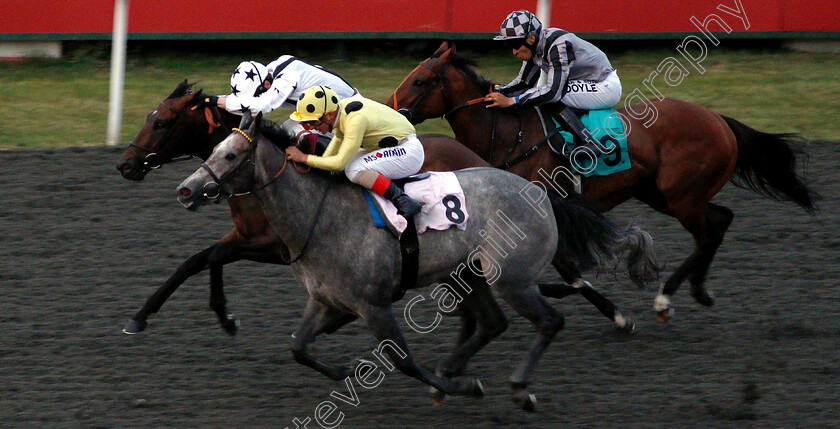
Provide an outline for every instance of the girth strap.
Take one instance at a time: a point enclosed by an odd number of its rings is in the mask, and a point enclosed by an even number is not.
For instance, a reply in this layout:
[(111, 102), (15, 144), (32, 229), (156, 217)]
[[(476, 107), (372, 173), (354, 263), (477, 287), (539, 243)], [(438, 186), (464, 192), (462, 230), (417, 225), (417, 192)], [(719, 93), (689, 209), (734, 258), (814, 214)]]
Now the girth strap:
[(420, 252), (418, 235), (414, 217), (408, 219), (408, 225), (399, 238), (400, 246), (400, 251), (402, 258), (402, 266), (400, 283), (398, 287), (394, 292), (392, 296), (392, 301), (396, 301), (402, 298), (409, 289), (416, 287), (419, 269), (419, 254)]
[(547, 142), (548, 140), (559, 132), (559, 128), (555, 128), (542, 139), (524, 152), (522, 154), (511, 160), (503, 163), (495, 167), (501, 169), (506, 170), (518, 164), (531, 156), (539, 150), (541, 146)]

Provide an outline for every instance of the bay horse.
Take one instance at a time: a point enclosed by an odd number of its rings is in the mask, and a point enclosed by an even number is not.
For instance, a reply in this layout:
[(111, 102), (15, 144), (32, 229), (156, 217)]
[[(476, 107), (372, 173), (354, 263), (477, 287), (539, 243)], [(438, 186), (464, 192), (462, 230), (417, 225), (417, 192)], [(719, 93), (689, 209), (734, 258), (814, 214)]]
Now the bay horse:
[[(119, 158), (115, 165), (125, 179), (141, 182), (147, 173), (166, 164), (194, 157), (206, 160), (216, 145), (229, 135), (231, 128), (239, 124), (241, 117), (205, 104), (202, 91), (192, 92), (192, 85), (185, 80), (149, 114), (143, 127)], [(177, 269), (146, 301), (143, 306), (124, 327), (123, 332), (135, 335), (147, 327), (147, 318), (158, 311), (171, 294), (188, 278), (210, 267), (210, 305), (226, 333), (235, 335), (239, 321), (227, 310), (223, 287), (223, 266), (241, 259), (275, 264), (286, 265), (291, 261), (288, 248), (276, 235), (257, 200), (250, 196), (228, 199), (234, 226), (221, 240), (184, 261)], [(578, 292), (591, 302), (621, 330), (633, 331), (634, 322), (620, 313), (614, 304), (581, 278), (580, 272), (572, 261), (557, 264), (557, 268), (565, 281), (573, 286), (550, 284), (541, 284), (541, 291), (547, 296), (559, 298)], [(483, 159), (450, 137), (436, 134), (424, 134), (419, 136), (426, 154), (424, 165), (421, 171), (451, 171), (469, 167), (490, 166)], [(650, 238), (639, 230), (624, 236), (637, 242), (630, 245), (631, 253), (627, 261), (631, 277), (637, 284), (647, 281), (653, 273)], [(463, 312), (464, 328), (460, 338), (468, 338), (475, 325), (469, 314)]]
[[(204, 164), (178, 186), (178, 201), (190, 210), (208, 201), (208, 188), (229, 198), (246, 194), (258, 199), (281, 240), (296, 254), (293, 270), (300, 284), (305, 287), (310, 297), (300, 326), (292, 336), (292, 353), (297, 361), (339, 381), (361, 370), (334, 364), (308, 354), (307, 347), (322, 332), (333, 332), (356, 318), (361, 318), (379, 343), (378, 351), (386, 350), (394, 365), (405, 373), (447, 394), (483, 397), (481, 383), (473, 377), (450, 377), (434, 374), (414, 362), (392, 310), (392, 298), (401, 287), (401, 257), (398, 242), (390, 232), (362, 220), (369, 212), (361, 187), (314, 168), (312, 174), (289, 167), (285, 149), (295, 143), (292, 135), (270, 141), (259, 133), (260, 113), (247, 130), (238, 128), (215, 148)], [(455, 171), (466, 198), (463, 208), (469, 215), (469, 227), (427, 232), (418, 236), (421, 250), (416, 286), (442, 284), (467, 271), (472, 274), (464, 284), (447, 290), (474, 315), (478, 327), (468, 340), (460, 343), (445, 366), (457, 372), (472, 356), (507, 328), (507, 321), (490, 290), (490, 286), (520, 314), (530, 320), (537, 329), (536, 339), (510, 379), (514, 402), (526, 410), (534, 410), (535, 397), (527, 391), (528, 378), (542, 354), (564, 324), (563, 316), (549, 305), (539, 291), (538, 282), (561, 249), (586, 247), (573, 241), (599, 233), (604, 217), (572, 200), (566, 200), (549, 193), (549, 197), (535, 201), (524, 198), (522, 190), (535, 185), (520, 177), (492, 167), (478, 167)], [(572, 233), (573, 229), (587, 231), (582, 235)], [(486, 251), (492, 243), (505, 243)]]
[(654, 309), (660, 321), (667, 321), (672, 312), (671, 297), (685, 279), (689, 279), (693, 297), (704, 306), (713, 306), (714, 296), (704, 285), (709, 267), (734, 217), (731, 209), (709, 202), (728, 181), (778, 201), (792, 201), (810, 213), (815, 213), (817, 194), (803, 183), (796, 170), (796, 155), (799, 150), (791, 145), (799, 139), (797, 135), (764, 133), (698, 105), (672, 98), (652, 102), (659, 116), (653, 123), (643, 123), (648, 117), (638, 118), (645, 109), (638, 105), (618, 109), (626, 128), (631, 168), (608, 176), (592, 176), (578, 179), (571, 173), (569, 160), (555, 154), (541, 142), (546, 136), (536, 108), (486, 108), (482, 98), (491, 91), (492, 84), (473, 71), (474, 62), (457, 52), (455, 46), (444, 41), (433, 55), (413, 69), (385, 103), (402, 112), (414, 125), (430, 118), (444, 117), (453, 129), (456, 139), (493, 164), (533, 181), (571, 193), (574, 182), (579, 180), (583, 195), (599, 211), (606, 212), (633, 197), (661, 213), (676, 218), (694, 239), (695, 247), (691, 254), (661, 286), (654, 303)]

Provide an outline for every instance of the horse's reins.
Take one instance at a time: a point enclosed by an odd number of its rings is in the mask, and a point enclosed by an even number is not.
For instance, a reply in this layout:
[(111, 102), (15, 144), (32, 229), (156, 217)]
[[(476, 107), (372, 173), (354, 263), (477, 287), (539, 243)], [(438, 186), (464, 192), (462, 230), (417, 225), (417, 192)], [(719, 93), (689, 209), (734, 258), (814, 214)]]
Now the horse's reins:
[[(469, 100), (446, 110), (449, 100), (446, 95), (444, 74), (445, 74), (449, 65), (448, 62), (440, 72), (435, 69), (424, 60), (418, 67), (423, 66), (430, 70), (437, 78), (440, 82), (439, 87), (444, 100), (446, 112), (439, 116), (445, 119), (450, 115), (457, 111), (466, 107), (478, 104), (484, 101), (484, 97)], [(538, 142), (513, 159), (496, 166), (498, 168), (506, 170), (522, 162), (531, 156), (539, 150), (543, 144), (556, 134), (559, 130), (555, 129)], [(489, 163), (492, 165), (492, 160), (495, 149), (496, 128), (498, 112), (494, 110), (494, 114), (492, 122), (491, 131), (490, 153), (487, 158)], [(408, 113), (408, 117), (412, 118), (414, 114), (413, 108), (421, 102), (436, 86), (430, 86), (407, 108), (402, 109)], [(512, 146), (508, 153), (509, 155), (517, 146), (521, 149), (523, 138), (522, 126), (520, 117), (520, 129), (517, 135), (517, 140), (516, 145)], [(394, 92), (394, 109), (400, 111), (397, 100), (397, 92), (409, 78), (410, 74), (408, 75)], [(439, 117), (437, 116), (431, 116), (422, 118), (423, 120)]]
[[(239, 134), (247, 140), (250, 145), (249, 157), (245, 160), (239, 163), (236, 167), (221, 178), (220, 179), (208, 164), (202, 163), (201, 168), (205, 169), (215, 182), (221, 189), (221, 184), (240, 172), (244, 166), (250, 163), (255, 168), (256, 149), (257, 143), (249, 136), (245, 132), (238, 128), (233, 128), (231, 131)], [(303, 246), (298, 255), (294, 258), (283, 262), (289, 265), (299, 260), (307, 247), (315, 227), (320, 217), (325, 199), (333, 181), (329, 181), (327, 186), (321, 199), (314, 219), (309, 229)], [(284, 172), (288, 163), (288, 159), (285, 155), (283, 165), (280, 169), (269, 181), (257, 188), (241, 193), (229, 193), (227, 197), (237, 197), (252, 194), (259, 200), (259, 196), (255, 192), (265, 189), (277, 180)], [(220, 192), (213, 196), (208, 195), (205, 190), (205, 197), (212, 200), (220, 198)], [(296, 170), (301, 174), (306, 174), (312, 169), (310, 168), (304, 171), (298, 168), (296, 163), (293, 161)]]
[[(226, 127), (223, 122), (220, 114), (216, 105), (210, 105), (207, 99), (205, 99), (204, 111), (205, 117), (208, 123), (208, 134), (212, 134), (217, 128), (222, 127), (226, 134), (230, 134), (231, 130)], [(195, 109), (199, 106), (197, 105), (191, 109)]]

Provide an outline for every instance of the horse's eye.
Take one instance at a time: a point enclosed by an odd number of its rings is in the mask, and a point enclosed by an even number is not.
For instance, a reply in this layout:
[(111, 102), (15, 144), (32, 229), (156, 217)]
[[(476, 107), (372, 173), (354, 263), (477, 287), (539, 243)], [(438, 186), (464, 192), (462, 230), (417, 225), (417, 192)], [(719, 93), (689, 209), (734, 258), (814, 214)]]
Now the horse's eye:
[(233, 153), (230, 153), (226, 155), (225, 158), (226, 159), (230, 161), (234, 160), (236, 157), (237, 156)]
[(165, 128), (168, 124), (167, 122), (161, 121), (155, 121), (153, 127), (154, 125), (154, 128), (159, 130)]
[(425, 85), (425, 81), (420, 79), (418, 79), (412, 84), (415, 86), (420, 87)]

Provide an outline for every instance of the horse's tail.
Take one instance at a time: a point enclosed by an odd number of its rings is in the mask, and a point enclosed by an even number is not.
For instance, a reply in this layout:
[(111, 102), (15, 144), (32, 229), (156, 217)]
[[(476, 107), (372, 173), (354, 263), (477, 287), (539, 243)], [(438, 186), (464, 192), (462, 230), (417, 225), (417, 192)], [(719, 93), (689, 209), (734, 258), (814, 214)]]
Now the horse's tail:
[(814, 213), (817, 209), (815, 202), (820, 196), (805, 184), (796, 171), (796, 155), (808, 157), (799, 144), (804, 140), (796, 134), (773, 134), (761, 132), (747, 126), (734, 119), (721, 115), (735, 135), (738, 146), (738, 157), (732, 180), (735, 185), (755, 192), (778, 201), (791, 201), (799, 205), (809, 213)]
[(628, 275), (635, 284), (641, 288), (645, 283), (659, 279), (660, 266), (656, 263), (652, 238), (648, 233), (633, 225), (621, 231), (607, 218), (584, 202), (579, 196), (562, 197), (549, 189), (548, 194), (557, 223), (559, 236), (558, 251), (570, 256), (578, 263), (579, 269), (584, 270), (595, 267), (606, 267), (608, 262), (617, 261), (626, 252)]

